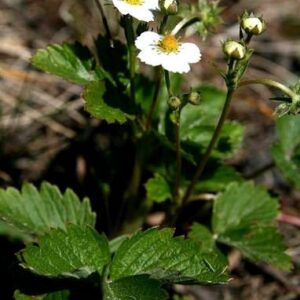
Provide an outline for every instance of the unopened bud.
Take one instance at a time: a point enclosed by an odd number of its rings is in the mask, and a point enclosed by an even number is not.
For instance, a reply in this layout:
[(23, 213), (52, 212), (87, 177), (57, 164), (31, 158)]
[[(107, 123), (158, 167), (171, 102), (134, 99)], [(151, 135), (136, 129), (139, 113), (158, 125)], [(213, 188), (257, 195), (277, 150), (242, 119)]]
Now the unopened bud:
[(188, 102), (193, 105), (199, 105), (200, 101), (200, 97), (201, 98), (199, 93), (197, 92), (191, 92), (191, 93), (186, 96), (188, 96), (187, 99)]
[(227, 57), (235, 59), (240, 60), (244, 58), (246, 53), (246, 48), (241, 43), (234, 41), (226, 41), (223, 45), (223, 51)]
[(249, 34), (258, 35), (262, 34), (265, 31), (266, 27), (265, 21), (261, 18), (260, 18), (253, 16), (245, 17), (244, 15), (241, 20), (241, 26), (244, 31)]
[(161, 0), (160, 3), (161, 10), (166, 14), (168, 15), (172, 15), (177, 14), (178, 10), (178, 5), (177, 0)]
[(175, 110), (177, 109), (181, 106), (181, 102), (182, 103), (180, 98), (175, 96), (171, 96), (168, 101), (168, 105), (173, 109)]

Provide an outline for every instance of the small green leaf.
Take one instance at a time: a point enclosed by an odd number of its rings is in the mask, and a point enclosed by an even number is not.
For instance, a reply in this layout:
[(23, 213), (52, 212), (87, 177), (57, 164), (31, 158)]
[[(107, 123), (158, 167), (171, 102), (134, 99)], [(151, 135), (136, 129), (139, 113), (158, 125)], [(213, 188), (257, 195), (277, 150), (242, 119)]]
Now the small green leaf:
[(160, 282), (154, 279), (150, 278), (146, 275), (137, 275), (139, 276), (134, 276), (122, 278), (111, 283), (105, 285), (104, 290), (104, 300), (164, 300), (168, 299), (167, 292), (161, 289)]
[(132, 113), (132, 109), (129, 105), (127, 99), (121, 99), (119, 95), (114, 95), (110, 93), (106, 93), (106, 88), (104, 82), (100, 81), (95, 81), (88, 84), (84, 91), (83, 96), (86, 102), (85, 104), (85, 108), (93, 117), (107, 121), (109, 123), (114, 123), (116, 122), (122, 124), (129, 120), (133, 120), (135, 117)]
[(147, 193), (147, 199), (151, 200), (152, 201), (160, 203), (165, 201), (171, 198), (172, 196), (170, 187), (168, 183), (164, 177), (157, 173), (156, 173), (153, 178), (149, 179), (145, 185)]
[[(212, 136), (219, 118), (225, 99), (225, 93), (213, 87), (204, 86), (199, 89), (201, 100), (199, 106), (188, 105), (181, 111), (181, 139), (183, 143), (193, 147), (196, 149), (205, 149), (208, 145)], [(242, 126), (235, 122), (226, 121), (224, 125), (215, 150), (213, 155), (222, 158), (232, 155), (240, 146), (243, 138), (244, 131)]]
[(29, 268), (36, 273), (47, 276), (66, 276), (78, 278), (86, 277), (96, 271), (101, 274), (102, 270), (108, 263), (110, 259), (110, 253), (107, 239), (103, 235), (99, 235), (95, 230), (89, 227), (80, 227), (75, 225), (71, 225), (67, 227), (66, 231), (59, 229), (54, 230), (39, 239), (38, 245), (32, 244), (26, 247), (25, 250), (20, 252), (18, 257), (23, 262), (25, 266)]
[[(283, 269), (287, 269), (291, 266), (289, 257), (284, 252), (284, 246), (275, 226), (275, 219), (278, 213), (278, 204), (276, 200), (270, 197), (266, 191), (262, 187), (258, 187), (249, 182), (240, 184), (235, 183), (231, 184), (225, 192), (216, 198), (213, 209), (213, 231), (219, 241), (238, 248), (245, 256), (254, 261), (259, 260), (273, 264), (278, 267)], [(266, 242), (262, 242), (265, 234)]]
[(189, 234), (189, 238), (197, 242), (199, 246), (200, 251), (206, 253), (208, 253), (216, 250), (215, 243), (212, 234), (208, 228), (198, 223), (194, 223)]
[(44, 295), (36, 296), (31, 296), (20, 293), (22, 292), (16, 291), (15, 291), (14, 295), (14, 299), (17, 300), (68, 300), (69, 298), (70, 293), (68, 290), (64, 290), (62, 291), (61, 291), (50, 293)]
[(300, 137), (299, 133), (300, 123), (300, 115), (285, 115), (277, 120), (276, 125), (277, 132), (279, 141), (273, 146), (272, 151), (273, 158), (277, 166), (281, 172), (291, 184), (293, 184), (296, 188), (300, 189)]
[(114, 257), (111, 267), (111, 279), (116, 280), (128, 276), (147, 274), (151, 275), (151, 278), (175, 283), (192, 282), (216, 283), (220, 282), (224, 282), (228, 279), (225, 274), (226, 264), (223, 259), (216, 253), (204, 254), (199, 251), (199, 247), (197, 243), (191, 240), (185, 240), (181, 237), (173, 238), (173, 230), (168, 228), (162, 229), (153, 228), (143, 232), (139, 232), (128, 239), (120, 246)]
[(41, 49), (36, 52), (32, 59), (32, 64), (36, 67), (44, 71), (75, 83), (82, 85), (84, 85), (91, 81), (98, 80), (102, 80), (105, 76), (101, 73), (101, 69), (99, 66), (95, 72), (94, 67), (94, 60), (89, 50), (85, 47), (77, 43), (73, 44), (65, 43), (61, 45), (54, 44), (49, 46), (45, 49)]
[(67, 224), (89, 225), (94, 227), (96, 215), (91, 210), (89, 200), (86, 198), (81, 202), (74, 192), (69, 189), (62, 195), (57, 187), (46, 182), (41, 185), (39, 192), (32, 184), (24, 184), (20, 192), (14, 188), (0, 189), (0, 220), (8, 224), (13, 228), (29, 235), (41, 235), (53, 228), (58, 228), (65, 229)]
[(202, 180), (198, 181), (198, 182), (195, 187), (195, 192), (204, 192), (202, 191), (208, 192), (206, 191), (213, 192), (217, 192), (225, 190), (230, 183), (235, 182), (242, 182), (243, 180), (242, 176), (231, 167), (225, 165), (221, 165), (214, 169), (215, 168), (208, 168), (206, 172), (204, 174), (202, 178)]
[(128, 237), (128, 235), (123, 235), (119, 236), (115, 238), (114, 239), (109, 241), (109, 245), (110, 251), (111, 253), (115, 253), (121, 245)]

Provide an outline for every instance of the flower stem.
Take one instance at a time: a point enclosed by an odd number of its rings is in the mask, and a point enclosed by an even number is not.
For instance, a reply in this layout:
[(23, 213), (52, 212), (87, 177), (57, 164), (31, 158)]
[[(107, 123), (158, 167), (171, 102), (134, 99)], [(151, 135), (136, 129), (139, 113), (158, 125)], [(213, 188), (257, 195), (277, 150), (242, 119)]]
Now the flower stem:
[(96, 4), (96, 5), (98, 8), (99, 9), (103, 24), (106, 34), (110, 42), (110, 46), (113, 47), (113, 40), (112, 36), (108, 23), (107, 19), (105, 15), (103, 7), (100, 0), (95, 0)]
[(193, 25), (195, 23), (200, 21), (201, 20), (197, 17), (193, 17), (191, 18), (185, 18), (180, 21), (174, 28), (171, 33), (172, 35), (176, 35), (177, 34), (182, 30), (187, 27)]
[[(176, 120), (174, 121), (175, 135), (175, 140), (176, 160), (176, 176), (175, 180), (174, 199), (177, 207), (178, 206), (179, 206), (180, 197), (179, 193), (181, 176), (182, 164), (181, 148), (180, 137), (180, 121), (181, 109), (180, 107), (176, 113)], [(165, 75), (165, 80), (169, 99), (170, 98), (174, 95), (173, 94), (171, 87), (170, 77), (169, 73), (167, 70), (164, 71)]]
[(175, 136), (176, 156), (176, 178), (175, 183), (174, 198), (175, 202), (179, 207), (180, 203), (180, 196), (179, 192), (180, 186), (181, 177), (182, 165), (181, 146), (180, 139), (180, 110), (178, 113), (177, 119), (174, 125), (175, 127)]
[(160, 89), (161, 89), (162, 77), (162, 69), (158, 67), (156, 75), (156, 79), (155, 88), (152, 101), (147, 118), (146, 123), (146, 129), (148, 132), (151, 128), (153, 115), (155, 111), (159, 97)]
[(159, 30), (159, 33), (162, 34), (163, 34), (168, 20), (168, 15), (165, 15), (162, 20)]
[(270, 79), (257, 79), (253, 80), (247, 80), (239, 82), (238, 87), (246, 86), (247, 85), (258, 84), (270, 86), (278, 89), (281, 90), (281, 91), (292, 99), (293, 99), (298, 96), (290, 89), (284, 85), (280, 83)]
[(172, 89), (171, 90), (170, 76), (168, 71), (166, 69), (164, 72), (165, 76), (165, 80), (168, 94), (169, 98), (173, 96)]
[(135, 102), (135, 82), (136, 62), (136, 51), (134, 42), (135, 40), (135, 36), (133, 28), (133, 20), (131, 16), (126, 16), (125, 19), (125, 33), (127, 41), (128, 47), (129, 62), (130, 82), (130, 95), (133, 102)]
[(203, 173), (203, 171), (204, 171), (210, 156), (217, 142), (226, 119), (229, 111), (230, 105), (235, 89), (234, 87), (229, 86), (227, 92), (225, 103), (220, 117), (218, 123), (211, 140), (206, 150), (203, 158), (198, 165), (196, 171), (192, 180), (182, 200), (182, 206), (188, 201), (190, 197), (197, 182)]

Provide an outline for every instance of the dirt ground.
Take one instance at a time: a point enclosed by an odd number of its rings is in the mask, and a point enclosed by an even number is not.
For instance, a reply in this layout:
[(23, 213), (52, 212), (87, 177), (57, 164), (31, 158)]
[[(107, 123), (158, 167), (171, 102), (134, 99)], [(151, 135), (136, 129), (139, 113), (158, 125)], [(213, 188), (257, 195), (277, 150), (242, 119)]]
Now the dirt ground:
[[(101, 28), (99, 16), (92, 0), (82, 1), (70, 0), (0, 0), (0, 187), (12, 186), (19, 187), (23, 181), (40, 182), (45, 179), (62, 187), (69, 186), (77, 190), (79, 194), (86, 194), (89, 188), (84, 185), (84, 176), (89, 164), (87, 156), (95, 155), (96, 151), (91, 153), (85, 150), (84, 143), (92, 130), (98, 126), (99, 122), (91, 119), (83, 110), (83, 102), (80, 97), (81, 88), (54, 77), (35, 70), (30, 64), (30, 58), (36, 49), (43, 47), (50, 43), (59, 43), (76, 39), (90, 45)], [(272, 95), (272, 91), (264, 87), (256, 86), (239, 91), (237, 95), (231, 111), (230, 117), (239, 121), (246, 126), (246, 137), (242, 149), (228, 161), (242, 173), (268, 188), (273, 193), (279, 196), (283, 212), (289, 216), (294, 215), (294, 219), (282, 218), (280, 225), (295, 266), (292, 272), (284, 273), (266, 265), (254, 265), (241, 258), (239, 252), (233, 251), (230, 255), (230, 264), (232, 279), (228, 285), (216, 287), (177, 287), (184, 293), (189, 293), (192, 299), (214, 300), (218, 299), (269, 300), (274, 299), (287, 300), (300, 299), (300, 193), (292, 189), (272, 167), (269, 149), (275, 138), (274, 129), (273, 104), (268, 100)], [(245, 9), (264, 15), (269, 26), (267, 32), (254, 42), (255, 54), (247, 77), (275, 77), (279, 82), (295, 83), (300, 74), (300, 0), (262, 0), (244, 1), (220, 1), (224, 8), (222, 15), (223, 23), (206, 41), (199, 41), (203, 54), (202, 63), (189, 75), (190, 82), (195, 83), (201, 81), (213, 83), (223, 89), (223, 84), (210, 65), (213, 60), (224, 64), (220, 43), (228, 37), (234, 37), (238, 31), (236, 19)], [(97, 134), (91, 142), (95, 149), (103, 147), (107, 141), (107, 136)], [(0, 299), (9, 299), (12, 287), (8, 286), (2, 297), (0, 290)], [(76, 175), (62, 182), (66, 170)], [(6, 241), (0, 239), (3, 249), (10, 249)], [(0, 260), (0, 264), (5, 269), (10, 267)], [(118, 28), (112, 24), (114, 33), (118, 33)]]

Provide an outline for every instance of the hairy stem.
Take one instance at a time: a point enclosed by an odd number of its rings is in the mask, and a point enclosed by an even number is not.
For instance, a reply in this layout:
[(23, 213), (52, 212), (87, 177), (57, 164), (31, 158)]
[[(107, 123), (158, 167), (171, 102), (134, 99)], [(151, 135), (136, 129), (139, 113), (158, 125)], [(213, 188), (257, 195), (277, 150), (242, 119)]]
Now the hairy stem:
[(281, 91), (292, 99), (294, 99), (297, 95), (290, 89), (284, 85), (280, 83), (270, 79), (256, 79), (254, 80), (247, 80), (239, 82), (238, 87), (240, 87), (255, 84), (259, 84), (273, 87), (280, 90)]
[(165, 80), (168, 94), (169, 98), (173, 96), (172, 89), (171, 90), (170, 76), (168, 71), (166, 69), (164, 72), (165, 76)]
[(203, 173), (203, 171), (204, 171), (210, 156), (217, 142), (226, 119), (229, 111), (231, 101), (235, 90), (234, 87), (228, 87), (228, 89), (224, 106), (220, 117), (218, 123), (211, 140), (206, 150), (202, 160), (200, 162), (197, 167), (196, 171), (192, 180), (186, 191), (184, 196), (182, 200), (182, 205), (184, 205), (189, 199), (192, 193), (197, 182)]
[(125, 33), (127, 41), (128, 47), (129, 62), (130, 82), (130, 95), (133, 102), (135, 102), (135, 82), (136, 62), (136, 57), (135, 40), (135, 36), (133, 28), (133, 20), (131, 16), (126, 16), (125, 19)]
[(177, 205), (180, 205), (180, 196), (179, 192), (180, 186), (181, 177), (182, 163), (181, 149), (180, 136), (180, 113), (179, 111), (177, 119), (175, 123), (175, 136), (176, 156), (176, 178), (175, 182), (174, 199)]
[(146, 130), (148, 131), (150, 130), (152, 125), (152, 121), (153, 115), (155, 111), (159, 97), (161, 87), (162, 79), (162, 70), (160, 67), (157, 71), (155, 87), (152, 101), (147, 118), (146, 123)]
[(96, 4), (96, 5), (98, 8), (99, 9), (103, 24), (106, 34), (110, 42), (110, 46), (113, 47), (113, 40), (112, 36), (108, 23), (105, 13), (100, 0), (95, 0)]

